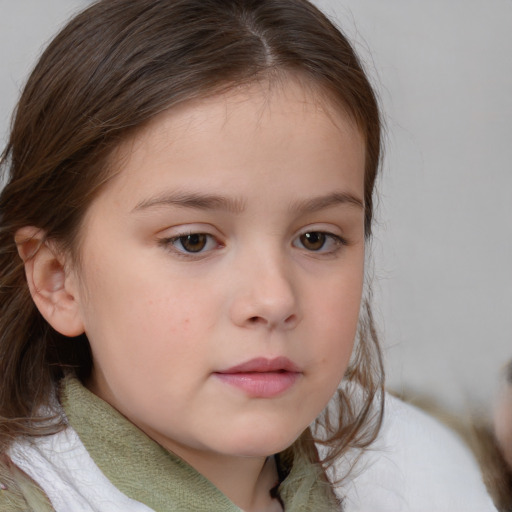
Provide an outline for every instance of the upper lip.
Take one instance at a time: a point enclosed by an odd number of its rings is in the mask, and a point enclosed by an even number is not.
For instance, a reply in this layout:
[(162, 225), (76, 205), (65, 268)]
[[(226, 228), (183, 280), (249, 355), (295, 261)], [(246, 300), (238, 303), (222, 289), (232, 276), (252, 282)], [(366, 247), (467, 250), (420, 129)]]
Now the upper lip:
[(261, 357), (255, 358), (221, 371), (217, 372), (222, 374), (245, 373), (256, 372), (261, 373), (282, 371), (299, 373), (301, 370), (296, 364), (286, 357), (282, 356), (271, 359)]

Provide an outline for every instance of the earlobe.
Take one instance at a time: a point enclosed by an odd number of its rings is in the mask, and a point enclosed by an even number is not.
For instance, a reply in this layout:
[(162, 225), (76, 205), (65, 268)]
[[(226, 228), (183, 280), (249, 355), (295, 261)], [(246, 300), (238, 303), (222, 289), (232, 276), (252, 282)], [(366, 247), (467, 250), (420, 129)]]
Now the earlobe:
[(66, 336), (78, 336), (85, 331), (80, 313), (78, 291), (74, 276), (68, 275), (66, 267), (66, 260), (64, 255), (58, 251), (54, 243), (46, 240), (44, 231), (32, 226), (27, 226), (17, 231), (15, 237), (18, 252), (24, 263), (26, 276), (30, 292), (36, 306), (42, 315), (54, 329)]

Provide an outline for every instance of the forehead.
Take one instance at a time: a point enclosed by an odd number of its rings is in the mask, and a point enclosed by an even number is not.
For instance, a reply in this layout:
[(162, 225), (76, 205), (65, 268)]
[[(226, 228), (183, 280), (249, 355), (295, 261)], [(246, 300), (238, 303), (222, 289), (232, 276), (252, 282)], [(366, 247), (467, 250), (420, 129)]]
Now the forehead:
[(285, 166), (296, 165), (298, 171), (308, 158), (318, 165), (337, 154), (346, 162), (345, 168), (357, 170), (363, 180), (365, 149), (364, 139), (356, 124), (348, 114), (316, 86), (305, 81), (287, 77), (286, 79), (264, 80), (231, 89), (224, 93), (189, 101), (169, 109), (154, 118), (145, 126), (118, 147), (111, 156), (111, 166), (114, 171), (110, 184), (120, 188), (129, 181), (137, 180), (143, 190), (148, 172), (165, 174), (185, 169), (195, 172), (198, 178), (212, 186), (223, 186), (223, 170), (235, 170), (240, 178), (254, 166), (269, 179), (277, 181), (279, 177), (277, 171)]
[[(332, 93), (310, 79), (299, 74), (278, 72), (273, 77), (266, 77), (250, 83), (229, 87), (217, 94), (212, 94), (182, 102), (160, 113), (130, 135), (115, 148), (110, 157), (110, 166), (114, 172), (122, 167), (116, 169), (116, 164), (132, 156), (133, 152), (151, 139), (168, 143), (187, 136), (187, 132), (197, 124), (201, 124), (205, 117), (216, 117), (220, 126), (224, 124), (234, 115), (238, 113), (246, 115), (252, 110), (252, 122), (255, 129), (262, 126), (262, 121), (271, 116), (275, 118), (287, 113), (283, 107), (284, 103), (287, 109), (293, 108), (295, 114), (300, 112), (309, 119), (325, 117), (330, 119), (334, 130), (354, 132), (355, 138), (365, 138), (360, 128), (341, 100), (336, 98)], [(161, 131), (164, 125), (175, 128), (174, 133)], [(251, 118), (247, 116), (247, 121), (251, 123)]]

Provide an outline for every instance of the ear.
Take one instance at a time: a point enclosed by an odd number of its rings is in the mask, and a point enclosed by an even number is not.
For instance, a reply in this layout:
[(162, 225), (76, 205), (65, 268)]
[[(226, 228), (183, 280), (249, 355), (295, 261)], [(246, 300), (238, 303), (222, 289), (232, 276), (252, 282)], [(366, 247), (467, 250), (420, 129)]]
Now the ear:
[(42, 315), (55, 330), (64, 335), (71, 337), (81, 335), (84, 331), (78, 300), (78, 288), (75, 275), (67, 269), (65, 256), (58, 250), (55, 244), (47, 240), (44, 231), (31, 225), (18, 230), (15, 235), (15, 240), (19, 254), (24, 263), (26, 276), (30, 292), (36, 306)]

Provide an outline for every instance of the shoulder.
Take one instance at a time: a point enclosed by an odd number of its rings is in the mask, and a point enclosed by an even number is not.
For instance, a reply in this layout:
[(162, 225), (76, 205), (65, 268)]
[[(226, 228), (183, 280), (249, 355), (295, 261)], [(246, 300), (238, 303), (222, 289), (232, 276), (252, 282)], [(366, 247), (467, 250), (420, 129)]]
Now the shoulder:
[(347, 512), (370, 509), (374, 512), (401, 511), (424, 512), (452, 512), (456, 511), (475, 512), (492, 512), (496, 510), (484, 486), (479, 469), (471, 453), (456, 434), (420, 410), (387, 394), (385, 398), (385, 412), (382, 428), (376, 441), (359, 459), (352, 473), (339, 491), (343, 495)]

